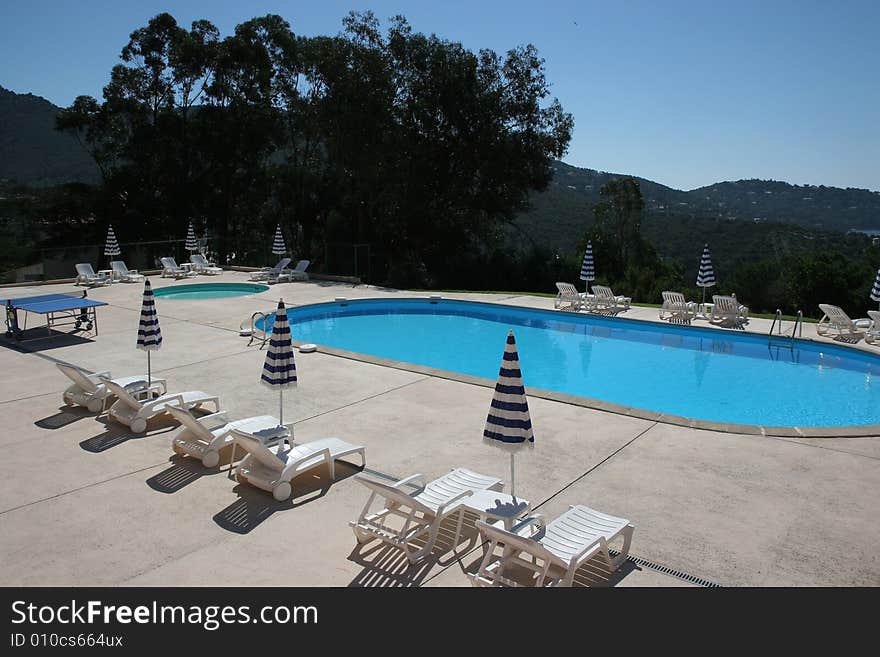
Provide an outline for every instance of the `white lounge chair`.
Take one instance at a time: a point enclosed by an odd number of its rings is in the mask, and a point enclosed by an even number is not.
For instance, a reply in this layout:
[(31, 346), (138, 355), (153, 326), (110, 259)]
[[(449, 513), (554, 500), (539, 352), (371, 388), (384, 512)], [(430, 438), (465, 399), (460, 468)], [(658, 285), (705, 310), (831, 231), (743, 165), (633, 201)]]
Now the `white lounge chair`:
[(261, 439), (237, 429), (233, 429), (235, 447), (242, 447), (248, 453), (235, 470), (235, 478), (240, 483), (246, 483), (270, 492), (277, 501), (287, 500), (292, 494), (292, 481), (296, 476), (324, 465), (328, 467), (331, 480), (335, 478), (335, 460), (354, 454), (359, 454), (361, 461), (361, 468), (365, 466), (365, 447), (348, 443), (338, 438), (332, 437), (301, 444), (287, 445), (282, 443), (269, 447)]
[[(475, 586), (519, 586), (518, 582), (505, 576), (505, 569), (511, 564), (533, 571), (533, 585), (538, 586), (571, 586), (577, 570), (594, 556), (599, 556), (613, 572), (627, 559), (634, 528), (628, 520), (599, 512), (582, 505), (576, 505), (544, 527), (541, 515), (532, 516), (509, 531), (482, 521), (476, 523), (482, 538), (490, 543), (478, 570), (470, 579)], [(612, 558), (609, 551), (609, 543), (619, 538), (623, 541), (619, 556)], [(499, 546), (503, 550), (500, 555), (495, 553)]]
[(193, 254), (189, 257), (192, 264), (192, 269), (197, 273), (209, 275), (218, 275), (223, 273), (223, 269), (217, 266), (214, 262), (209, 262), (203, 254)]
[(659, 310), (659, 318), (664, 320), (668, 314), (670, 320), (678, 320), (690, 323), (697, 313), (696, 303), (687, 301), (684, 295), (681, 293), (669, 291), (662, 291), (663, 302)]
[(136, 282), (143, 281), (144, 275), (140, 274), (137, 270), (128, 269), (124, 261), (111, 261), (110, 264), (114, 274), (114, 279), (123, 282)]
[(275, 277), (269, 277), (269, 282), (278, 282), (285, 278), (288, 281), (305, 281), (309, 280), (309, 276), (306, 270), (310, 264), (310, 260), (299, 260), (294, 269), (290, 270), (285, 269)]
[[(414, 564), (432, 551), (442, 522), (458, 512), (456, 540), (460, 532), (464, 514), (463, 500), (475, 491), (484, 490), (502, 491), (503, 482), (499, 479), (462, 468), (456, 468), (442, 477), (425, 484), (423, 474), (415, 474), (392, 484), (383, 483), (358, 475), (357, 479), (370, 490), (370, 495), (358, 519), (349, 523), (358, 542), (362, 544), (377, 539), (404, 551), (409, 561)], [(417, 494), (411, 495), (403, 490), (403, 485), (421, 483), (421, 488)], [(384, 500), (383, 509), (371, 513), (371, 508), (377, 497)]]
[(172, 257), (163, 257), (160, 259), (163, 267), (161, 277), (172, 276), (176, 279), (196, 275), (196, 272), (190, 267), (180, 267)]
[(175, 453), (200, 459), (203, 465), (208, 468), (216, 468), (224, 457), (231, 461), (234, 444), (233, 430), (242, 431), (267, 444), (278, 442), (291, 435), (289, 428), (281, 424), (277, 417), (265, 415), (230, 421), (226, 411), (222, 411), (197, 418), (184, 408), (169, 406), (166, 411), (184, 427), (171, 441), (172, 448)]
[[(59, 370), (73, 382), (63, 393), (63, 402), (67, 405), (77, 405), (86, 407), (90, 412), (97, 413), (103, 411), (107, 403), (114, 397), (114, 393), (105, 385), (104, 379), (110, 379), (117, 385), (129, 391), (135, 396), (139, 390), (145, 389), (147, 385), (147, 375), (140, 375), (113, 379), (110, 370), (91, 374), (77, 367), (61, 363), (55, 363)], [(165, 393), (165, 379), (153, 379), (152, 384), (157, 391), (161, 389), (161, 394)]]
[(880, 339), (880, 311), (868, 311), (868, 314), (871, 321), (871, 326), (865, 331), (865, 341), (873, 345), (876, 340)]
[(713, 295), (713, 304), (709, 319), (710, 323), (721, 323), (730, 322), (737, 326), (740, 326), (748, 321), (749, 308), (739, 303), (735, 296), (717, 295)]
[(291, 260), (290, 258), (283, 258), (273, 267), (265, 267), (258, 271), (253, 272), (249, 280), (254, 281), (265, 281), (271, 278), (277, 280), (280, 275), (285, 271)]
[(599, 285), (592, 285), (592, 291), (595, 298), (594, 307), (596, 310), (619, 311), (630, 309), (632, 298), (621, 295), (615, 295), (610, 287)]
[(106, 285), (112, 283), (112, 278), (102, 274), (97, 274), (90, 263), (77, 263), (75, 267), (77, 274), (75, 285), (88, 285), (90, 288), (98, 285)]
[(840, 307), (828, 304), (819, 304), (820, 310), (824, 313), (816, 327), (817, 333), (821, 336), (829, 336), (831, 331), (836, 331), (839, 336), (859, 337), (871, 328), (872, 319), (862, 318), (854, 320), (849, 317)]
[(200, 408), (207, 403), (212, 403), (215, 412), (220, 410), (219, 397), (200, 391), (188, 391), (180, 393), (162, 394), (158, 396), (139, 399), (109, 379), (101, 379), (116, 396), (118, 400), (109, 408), (109, 416), (123, 424), (127, 425), (135, 433), (143, 433), (146, 429), (149, 420), (163, 413), (172, 405), (189, 409), (194, 408)]
[(565, 310), (577, 311), (586, 306), (587, 299), (585, 293), (579, 293), (575, 286), (569, 283), (561, 282), (556, 283), (558, 292), (554, 302), (554, 308)]

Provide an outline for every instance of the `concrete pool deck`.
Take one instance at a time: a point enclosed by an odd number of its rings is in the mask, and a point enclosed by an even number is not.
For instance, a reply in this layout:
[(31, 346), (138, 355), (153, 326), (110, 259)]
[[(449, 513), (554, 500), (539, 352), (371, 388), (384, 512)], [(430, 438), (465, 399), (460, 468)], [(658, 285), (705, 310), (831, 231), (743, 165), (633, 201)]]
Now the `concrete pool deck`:
[[(368, 491), (351, 478), (356, 468), (337, 467), (337, 481), (329, 487), (326, 474), (295, 481), (295, 498), (285, 503), (172, 455), (169, 439), (178, 431), (172, 423), (152, 422), (145, 437), (131, 437), (121, 425), (61, 405), (66, 380), (53, 364), (58, 360), (123, 376), (145, 370), (145, 354), (134, 347), (142, 287), (136, 284), (90, 289), (88, 297), (109, 303), (98, 310), (100, 335), (92, 341), (62, 338), (16, 344), (0, 339), (0, 410), (5, 475), (0, 486), (0, 585), (195, 585), (466, 586), (482, 552), (472, 544), (453, 554), (443, 543), (428, 562), (410, 567), (401, 553), (372, 543), (359, 550), (347, 522), (357, 517)], [(681, 426), (530, 396), (537, 448), (517, 459), (517, 492), (549, 519), (578, 502), (629, 519), (636, 527), (631, 552), (649, 565), (626, 564), (609, 582), (619, 586), (679, 586), (704, 581), (725, 585), (880, 585), (878, 504), (880, 500), (880, 437), (776, 437)], [(422, 471), (430, 480), (459, 465), (507, 479), (507, 457), (483, 445), (480, 437), (493, 391), (483, 386), (318, 352), (296, 355), (300, 386), (285, 396), (285, 420), (296, 420), (296, 438), (305, 441), (331, 435), (366, 446), (368, 475), (399, 477)], [(253, 312), (271, 310), (281, 295), (288, 305), (371, 297), (424, 297), (428, 294), (318, 281), (282, 284), (254, 296), (204, 301), (157, 299), (164, 346), (153, 357), (154, 374), (167, 379), (169, 390), (202, 389), (218, 395), (232, 417), (277, 413), (277, 395), (257, 383), (265, 354), (238, 334), (239, 324)], [(553, 298), (508, 295), (442, 294), (447, 297), (552, 309)], [(8, 297), (79, 290), (71, 284), (4, 289)], [(657, 321), (657, 309), (634, 307), (622, 316)], [(247, 273), (229, 272), (197, 282), (245, 282)], [(609, 584), (603, 573), (585, 569), (579, 584)], [(747, 329), (766, 335), (771, 321), (754, 318)], [(193, 283), (150, 277), (154, 287)], [(814, 325), (807, 324), (803, 337), (816, 337)]]

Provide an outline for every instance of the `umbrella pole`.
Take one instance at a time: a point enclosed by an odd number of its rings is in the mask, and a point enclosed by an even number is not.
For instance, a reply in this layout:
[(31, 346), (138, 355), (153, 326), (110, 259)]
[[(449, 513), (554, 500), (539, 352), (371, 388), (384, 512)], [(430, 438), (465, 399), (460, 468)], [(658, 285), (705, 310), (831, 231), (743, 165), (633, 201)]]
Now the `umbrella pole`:
[(511, 495), (515, 500), (515, 454), (511, 451), (510, 458), (511, 480)]
[(150, 387), (151, 383), (151, 365), (150, 352), (148, 349), (147, 353), (148, 357), (148, 388)]
[(279, 390), (279, 412), (280, 424), (283, 425), (283, 386)]

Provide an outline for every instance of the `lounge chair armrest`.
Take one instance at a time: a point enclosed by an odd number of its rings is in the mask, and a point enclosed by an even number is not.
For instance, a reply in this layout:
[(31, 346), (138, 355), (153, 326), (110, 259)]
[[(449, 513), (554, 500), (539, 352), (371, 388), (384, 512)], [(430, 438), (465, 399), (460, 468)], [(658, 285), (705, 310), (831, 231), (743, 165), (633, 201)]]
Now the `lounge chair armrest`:
[(197, 421), (203, 426), (210, 431), (211, 430), (219, 428), (228, 424), (228, 415), (227, 411), (219, 411), (197, 418)]
[(509, 531), (514, 534), (518, 534), (518, 532), (531, 526), (544, 527), (546, 526), (546, 521), (543, 514), (533, 514), (514, 524)]
[(422, 473), (416, 473), (398, 481), (391, 486), (394, 488), (400, 488), (405, 485), (409, 484), (413, 484), (413, 482), (418, 481), (421, 483), (420, 487), (424, 488), (426, 484), (424, 476)]
[(437, 515), (442, 516), (446, 514), (446, 509), (457, 504), (461, 500), (474, 494), (472, 490), (465, 490), (460, 493), (442, 504), (439, 505), (437, 509)]

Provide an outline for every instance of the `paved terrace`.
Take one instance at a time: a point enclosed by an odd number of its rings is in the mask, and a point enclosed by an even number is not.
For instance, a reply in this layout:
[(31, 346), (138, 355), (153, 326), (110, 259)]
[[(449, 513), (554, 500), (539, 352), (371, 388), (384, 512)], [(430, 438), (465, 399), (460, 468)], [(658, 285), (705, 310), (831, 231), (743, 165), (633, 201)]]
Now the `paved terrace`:
[[(177, 430), (171, 423), (152, 422), (145, 437), (131, 437), (123, 426), (62, 405), (61, 394), (68, 382), (53, 365), (58, 360), (123, 376), (145, 370), (145, 354), (134, 347), (142, 286), (119, 284), (91, 290), (89, 297), (110, 303), (98, 310), (100, 334), (94, 341), (58, 340), (26, 343), (25, 352), (0, 339), (0, 410), (4, 476), (0, 484), (0, 585), (198, 585), (467, 586), (466, 574), (478, 566), (479, 547), (463, 545), (456, 556), (442, 543), (428, 562), (411, 568), (401, 553), (373, 544), (358, 549), (347, 523), (356, 517), (368, 494), (352, 477), (356, 469), (337, 467), (337, 481), (329, 487), (326, 474), (296, 480), (294, 500), (279, 504), (269, 495), (173, 455), (168, 444)], [(538, 446), (517, 460), (517, 491), (550, 519), (577, 502), (630, 519), (636, 526), (631, 553), (661, 567), (720, 585), (879, 585), (880, 437), (775, 437), (692, 428), (534, 397), (529, 400)], [(481, 436), (492, 388), (318, 352), (298, 355), (299, 387), (285, 396), (285, 419), (295, 418), (298, 441), (333, 435), (367, 446), (367, 471), (397, 478), (421, 471), (431, 479), (458, 465), (506, 478), (507, 456), (482, 444)], [(277, 412), (277, 395), (257, 383), (264, 354), (237, 333), (241, 320), (256, 310), (272, 310), (280, 295), (291, 305), (347, 298), (425, 296), (401, 291), (327, 282), (281, 284), (253, 297), (204, 301), (157, 300), (164, 342), (153, 358), (154, 373), (167, 379), (169, 391), (201, 389), (217, 394), (233, 417)], [(583, 585), (654, 586), (692, 585), (692, 581), (645, 565), (626, 564), (611, 580), (598, 569), (586, 568), (577, 581)], [(551, 309), (553, 299), (510, 295), (444, 295)], [(2, 289), (4, 298), (76, 290), (72, 284)], [(624, 316), (657, 321), (656, 309), (634, 308)], [(770, 322), (753, 319), (748, 329), (766, 334)], [(231, 272), (210, 280), (245, 281), (247, 274)], [(152, 276), (155, 288), (176, 283)], [(806, 325), (804, 337), (815, 337), (813, 325)]]

